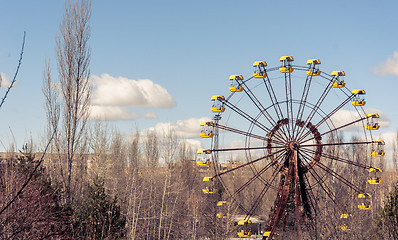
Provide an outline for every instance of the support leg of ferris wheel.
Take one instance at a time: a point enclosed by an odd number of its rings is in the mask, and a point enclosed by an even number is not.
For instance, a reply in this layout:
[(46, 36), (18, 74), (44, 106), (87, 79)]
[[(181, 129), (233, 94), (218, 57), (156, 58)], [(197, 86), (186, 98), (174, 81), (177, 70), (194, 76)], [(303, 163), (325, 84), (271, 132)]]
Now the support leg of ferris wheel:
[(295, 200), (295, 210), (297, 227), (298, 239), (302, 240), (302, 231), (300, 225), (300, 220), (303, 215), (302, 207), (303, 209), (302, 202), (300, 193), (299, 168), (299, 162), (295, 143), (291, 143), (289, 147), (292, 150), (288, 156), (289, 165), (287, 173), (283, 176), (284, 180), (281, 180), (280, 185), (278, 192), (278, 196), (274, 204), (274, 210), (271, 216), (266, 230), (271, 232), (268, 240), (271, 240), (276, 231), (277, 228), (283, 214), (286, 210), (287, 203), (289, 198), (291, 180), (294, 180), (294, 184), (295, 192), (294, 196)]

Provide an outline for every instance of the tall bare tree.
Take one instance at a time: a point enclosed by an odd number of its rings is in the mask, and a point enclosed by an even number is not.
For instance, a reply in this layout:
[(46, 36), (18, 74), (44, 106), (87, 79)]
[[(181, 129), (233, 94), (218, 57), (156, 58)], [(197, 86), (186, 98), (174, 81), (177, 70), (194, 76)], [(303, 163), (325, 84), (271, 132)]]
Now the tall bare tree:
[(86, 133), (86, 126), (89, 110), (89, 105), (91, 89), (88, 79), (90, 74), (89, 66), (90, 60), (90, 50), (88, 45), (88, 41), (90, 36), (90, 29), (89, 22), (91, 14), (91, 4), (90, 0), (71, 0), (67, 2), (65, 12), (60, 27), (60, 33), (57, 37), (57, 66), (59, 83), (53, 84), (51, 80), (51, 75), (48, 68), (45, 70), (44, 85), (43, 89), (46, 96), (48, 117), (49, 121), (49, 128), (53, 130), (56, 123), (55, 114), (50, 111), (54, 111), (55, 102), (54, 87), (60, 94), (60, 102), (61, 122), (62, 126), (58, 126), (59, 131), (56, 133), (55, 150), (61, 163), (61, 173), (65, 186), (67, 203), (71, 203), (71, 189), (73, 162), (79, 159), (83, 160), (83, 154), (86, 150), (87, 146), (84, 136)]
[(397, 130), (393, 144), (393, 154), (392, 158), (393, 164), (393, 169), (394, 171), (398, 171), (398, 130)]

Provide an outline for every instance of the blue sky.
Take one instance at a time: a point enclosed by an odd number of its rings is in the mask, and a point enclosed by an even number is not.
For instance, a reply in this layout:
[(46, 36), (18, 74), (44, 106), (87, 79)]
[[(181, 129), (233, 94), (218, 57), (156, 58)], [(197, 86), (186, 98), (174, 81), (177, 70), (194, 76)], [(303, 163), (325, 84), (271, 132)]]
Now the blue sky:
[[(280, 55), (293, 55), (296, 65), (305, 65), (307, 59), (318, 58), (322, 61), (321, 70), (329, 73), (334, 70), (345, 70), (347, 86), (351, 89), (362, 88), (367, 91), (367, 107), (378, 109), (385, 124), (379, 132), (391, 139), (398, 126), (398, 114), (395, 101), (398, 78), (398, 35), (396, 27), (398, 1), (283, 1), (173, 1), (113, 1), (97, 0), (92, 2), (91, 37), (91, 73), (97, 81), (98, 89), (104, 89), (104, 93), (97, 92), (97, 101), (116, 100), (106, 84), (110, 81), (121, 83), (115, 89), (128, 85), (145, 90), (151, 96), (160, 96), (157, 102), (133, 102), (119, 105), (120, 120), (113, 120), (109, 123), (125, 133), (137, 127), (142, 130), (155, 126), (173, 126), (189, 137), (197, 130), (192, 124), (205, 117), (211, 117), (210, 106), (210, 97), (215, 94), (227, 94), (229, 74), (251, 75), (253, 61), (266, 60), (269, 66), (278, 66)], [(25, 140), (31, 138), (40, 141), (44, 133), (45, 125), (44, 98), (41, 90), (43, 69), (46, 57), (52, 64), (52, 72), (56, 74), (55, 40), (64, 9), (64, 1), (2, 1), (0, 19), (0, 72), (3, 77), (11, 79), (16, 69), (24, 30), (27, 35), (23, 61), (16, 86), (10, 93), (5, 104), (0, 110), (0, 122), (1, 150), (15, 139), (17, 146), (21, 147)], [(0, 93), (6, 92), (3, 86)], [(134, 92), (125, 94), (131, 96)]]

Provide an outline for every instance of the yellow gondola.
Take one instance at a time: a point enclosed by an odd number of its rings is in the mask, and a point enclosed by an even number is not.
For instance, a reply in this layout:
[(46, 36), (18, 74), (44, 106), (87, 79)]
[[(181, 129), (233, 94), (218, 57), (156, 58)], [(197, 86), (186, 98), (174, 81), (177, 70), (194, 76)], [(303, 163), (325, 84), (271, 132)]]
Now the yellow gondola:
[(238, 226), (239, 228), (238, 233), (237, 233), (239, 237), (250, 237), (252, 235), (251, 230), (251, 226), (252, 222), (249, 220), (241, 220), (238, 222)]
[(214, 123), (211, 121), (202, 121), (200, 124), (201, 128), (201, 132), (199, 134), (200, 137), (203, 138), (212, 138), (214, 135), (213, 129), (214, 127)]
[(377, 120), (379, 117), (380, 116), (376, 113), (369, 113), (371, 114), (367, 114), (366, 117), (368, 122), (366, 126), (365, 126), (367, 130), (378, 130), (380, 127)]
[(266, 69), (267, 63), (264, 61), (257, 61), (253, 63), (253, 67), (255, 68), (253, 75), (254, 78), (266, 78), (267, 76)]
[(367, 94), (366, 93), (363, 89), (354, 89), (352, 92), (353, 96), (354, 94), (356, 98), (352, 101), (351, 102), (353, 106), (364, 106), (366, 102), (363, 95)]
[(229, 88), (230, 91), (233, 92), (241, 92), (243, 91), (243, 87), (240, 85), (239, 81), (242, 81), (243, 80), (243, 76), (241, 75), (231, 75), (229, 78), (232, 82), (230, 87)]
[(373, 157), (381, 157), (385, 155), (385, 153), (383, 149), (383, 147), (385, 144), (385, 142), (381, 140), (374, 140), (374, 142), (373, 140), (371, 144), (372, 146), (372, 153), (371, 153)]
[(331, 74), (331, 75), (333, 78), (333, 80), (331, 84), (333, 88), (341, 88), (345, 87), (345, 83), (343, 77), (345, 76), (345, 72), (343, 71), (333, 71)]
[(270, 238), (271, 231), (265, 231), (263, 235), (263, 239), (268, 239), (269, 236)]
[(358, 199), (360, 203), (358, 206), (359, 209), (364, 210), (370, 210), (372, 208), (371, 203), (371, 201), (372, 195), (368, 193), (363, 193), (358, 195)]
[(206, 186), (202, 189), (203, 193), (208, 194), (212, 194), (216, 193), (217, 190), (214, 187), (214, 183), (215, 179), (211, 177), (205, 177), (204, 176), (203, 181), (205, 185)]
[(224, 106), (223, 101), (225, 101), (225, 97), (220, 95), (215, 95), (211, 97), (211, 101), (213, 101), (213, 106), (212, 104), (211, 111), (214, 112), (224, 112), (225, 110)]
[(219, 218), (226, 218), (230, 216), (230, 214), (228, 212), (228, 207), (229, 203), (226, 201), (218, 201), (217, 206), (218, 212), (216, 216)]
[(381, 184), (382, 182), (381, 177), (382, 169), (378, 168), (370, 168), (369, 171), (368, 183), (371, 184)]
[(197, 152), (197, 160), (196, 162), (197, 166), (210, 166), (211, 164), (211, 150), (207, 149), (199, 149)]
[(306, 72), (308, 76), (319, 76), (321, 73), (320, 69), (319, 71), (319, 66), (317, 65), (321, 64), (320, 60), (318, 59), (310, 59), (308, 60), (307, 61), (307, 65), (309, 65), (309, 70), (307, 71)]
[(352, 215), (351, 214), (343, 213), (342, 215), (341, 213), (340, 220), (341, 218), (341, 223), (340, 228), (344, 231), (350, 231), (351, 229), (351, 219)]
[(280, 58), (280, 62), (282, 62), (282, 66), (279, 69), (281, 73), (290, 73), (294, 71), (293, 67), (291, 66), (291, 62), (294, 61), (293, 57), (291, 56), (283, 56)]

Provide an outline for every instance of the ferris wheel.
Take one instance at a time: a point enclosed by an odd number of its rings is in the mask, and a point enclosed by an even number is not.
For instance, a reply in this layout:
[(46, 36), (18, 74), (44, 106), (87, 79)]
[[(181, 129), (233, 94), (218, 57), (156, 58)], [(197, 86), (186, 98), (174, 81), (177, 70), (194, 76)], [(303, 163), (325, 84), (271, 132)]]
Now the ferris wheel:
[[(257, 61), (253, 63), (254, 73), (246, 78), (241, 75), (230, 75), (229, 95), (215, 95), (211, 97), (213, 117), (211, 121), (201, 122), (201, 137), (211, 139), (210, 148), (198, 150), (197, 165), (213, 169), (213, 173), (203, 178), (204, 185), (203, 193), (215, 196), (219, 200), (217, 204), (220, 208), (217, 217), (223, 219), (240, 214), (244, 216), (236, 224), (238, 237), (249, 237), (252, 233), (252, 216), (265, 216), (265, 226), (262, 231), (263, 239), (272, 239), (283, 229), (289, 220), (294, 223), (294, 229), (298, 239), (302, 239), (306, 231), (317, 231), (315, 221), (323, 206), (334, 205), (339, 217), (341, 231), (351, 231), (349, 222), (352, 212), (340, 196), (350, 195), (359, 210), (370, 210), (372, 206), (371, 188), (381, 183), (382, 168), (377, 167), (378, 160), (386, 154), (383, 149), (384, 141), (375, 139), (371, 132), (380, 128), (378, 113), (366, 113), (364, 109), (366, 92), (362, 89), (349, 90), (345, 85), (345, 71), (333, 71), (329, 74), (319, 70), (320, 59), (308, 59), (306, 66), (293, 65), (293, 56), (281, 56), (279, 67), (268, 67), (266, 61)], [(361, 154), (355, 156), (348, 154), (351, 150)], [(228, 205), (229, 213), (224, 208)]]

